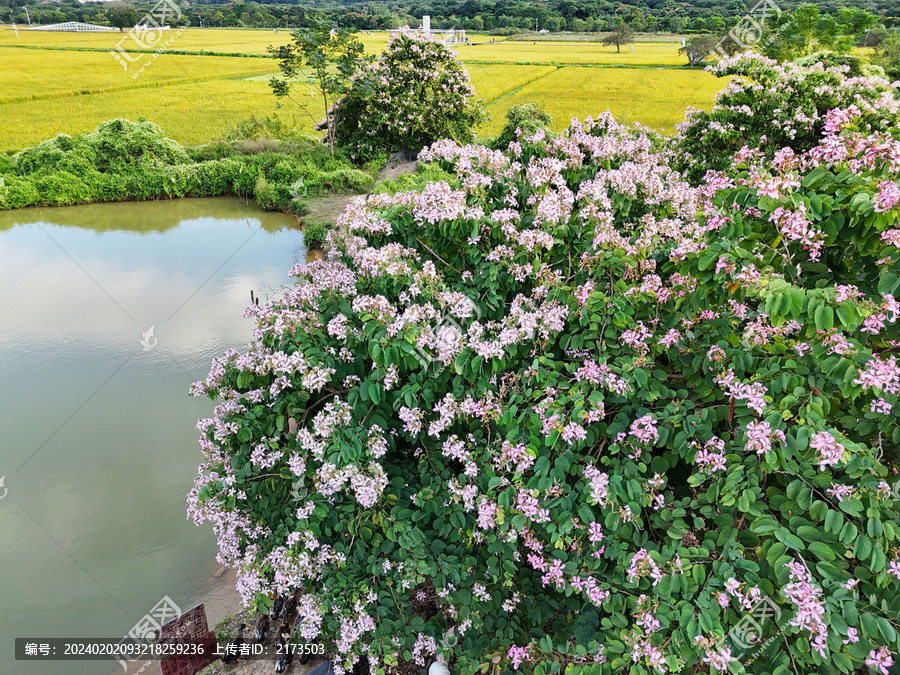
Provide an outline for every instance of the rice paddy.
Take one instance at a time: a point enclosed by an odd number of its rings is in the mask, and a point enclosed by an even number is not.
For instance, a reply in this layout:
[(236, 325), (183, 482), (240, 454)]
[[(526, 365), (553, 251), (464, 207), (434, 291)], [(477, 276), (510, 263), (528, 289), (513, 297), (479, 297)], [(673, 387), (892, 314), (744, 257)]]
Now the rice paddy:
[[(272, 59), (263, 57), (269, 44), (285, 44), (290, 38), (288, 31), (189, 29), (162, 35), (168, 51), (160, 54), (133, 51), (142, 46), (119, 32), (85, 34), (29, 31), (20, 28), (18, 38), (11, 29), (0, 30), (0, 151), (12, 152), (62, 133), (74, 134), (93, 130), (99, 122), (116, 117), (153, 120), (171, 137), (185, 144), (199, 144), (218, 138), (238, 122), (253, 116), (296, 116), (298, 123), (311, 128), (312, 120), (286, 100), (280, 108), (266, 81), (276, 70)], [(503, 41), (490, 45), (486, 36), (473, 36), (474, 44), (455, 47), (467, 66), (479, 98), (484, 100), (492, 118), (478, 132), (483, 135), (495, 135), (504, 125), (506, 111), (513, 105), (535, 100), (552, 115), (554, 129), (566, 128), (572, 116), (583, 118), (610, 109), (617, 118), (672, 132), (689, 105), (708, 109), (725, 82), (701, 71), (683, 70), (684, 57), (677, 53), (679, 43), (638, 43), (619, 52), (596, 43), (525, 42)], [(383, 50), (388, 34), (360, 35), (370, 54)], [(318, 101), (303, 96), (316, 120), (324, 114)], [(236, 56), (181, 54), (177, 51), (229, 53)], [(110, 54), (121, 43), (127, 51)]]
[(608, 108), (618, 121), (629, 123), (636, 122), (671, 134), (676, 124), (683, 120), (687, 106), (709, 109), (716, 94), (726, 83), (702, 71), (639, 69), (620, 69), (573, 67), (562, 67), (509, 95), (494, 100), (487, 107), (493, 119), (481, 130), (487, 134), (498, 134), (505, 121), (505, 114), (512, 106), (532, 101), (540, 102), (553, 119), (552, 128), (557, 131), (566, 128), (573, 117), (596, 116)]

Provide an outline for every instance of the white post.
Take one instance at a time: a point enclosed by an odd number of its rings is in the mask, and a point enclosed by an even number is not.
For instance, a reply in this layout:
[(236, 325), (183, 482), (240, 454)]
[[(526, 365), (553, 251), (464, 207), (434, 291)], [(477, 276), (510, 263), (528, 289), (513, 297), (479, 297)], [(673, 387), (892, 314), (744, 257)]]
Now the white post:
[(426, 33), (430, 33), (430, 15), (424, 15), (422, 19), (422, 31)]

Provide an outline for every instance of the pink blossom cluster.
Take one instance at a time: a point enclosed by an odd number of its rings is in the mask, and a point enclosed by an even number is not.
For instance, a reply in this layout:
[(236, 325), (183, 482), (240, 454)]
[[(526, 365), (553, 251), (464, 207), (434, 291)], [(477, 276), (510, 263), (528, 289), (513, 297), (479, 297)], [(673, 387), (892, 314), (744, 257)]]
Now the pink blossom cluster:
[(842, 460), (845, 450), (844, 446), (830, 433), (822, 431), (814, 434), (809, 444), (811, 448), (819, 452), (819, 456), (818, 461), (820, 470), (824, 470), (826, 466), (833, 466)]
[(790, 582), (782, 590), (783, 596), (795, 606), (795, 613), (790, 623), (810, 633), (812, 647), (825, 659), (827, 654), (828, 627), (824, 620), (826, 611), (822, 589), (814, 583), (811, 574), (803, 562), (790, 562), (785, 565), (789, 570)]
[(756, 454), (761, 455), (771, 451), (773, 440), (784, 444), (786, 440), (784, 432), (780, 430), (772, 430), (768, 422), (764, 421), (748, 423), (746, 430), (747, 440), (745, 448), (756, 452)]

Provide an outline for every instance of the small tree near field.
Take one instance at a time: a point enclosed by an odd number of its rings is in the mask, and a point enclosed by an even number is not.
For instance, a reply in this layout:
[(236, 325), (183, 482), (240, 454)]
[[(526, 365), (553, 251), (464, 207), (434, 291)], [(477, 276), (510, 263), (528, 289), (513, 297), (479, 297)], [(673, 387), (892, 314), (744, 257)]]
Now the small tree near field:
[[(321, 16), (308, 14), (306, 26), (293, 32), (291, 44), (276, 47), (270, 46), (267, 50), (277, 59), (282, 78), (273, 77), (269, 83), (276, 96), (291, 98), (316, 123), (309, 104), (292, 96), (295, 84), (305, 88), (309, 78), (311, 88), (322, 98), (326, 112), (347, 92), (351, 79), (369, 59), (364, 54), (364, 48), (358, 39), (354, 30), (342, 27), (334, 27), (331, 21)], [(325, 139), (333, 155), (336, 129), (340, 116), (340, 111), (333, 115), (327, 115), (325, 121)]]
[(709, 54), (715, 49), (716, 43), (715, 37), (711, 35), (699, 35), (691, 38), (687, 44), (679, 49), (679, 53), (685, 54), (689, 61), (689, 65), (693, 66), (698, 65), (704, 62)]
[(104, 13), (112, 26), (119, 28), (120, 32), (124, 32), (124, 28), (131, 28), (135, 26), (139, 20), (139, 16), (137, 12), (132, 6), (125, 3), (112, 3), (106, 7)]
[(617, 53), (619, 53), (621, 45), (633, 42), (634, 32), (630, 25), (626, 23), (622, 23), (615, 28), (608, 36), (604, 38), (603, 43), (606, 46), (611, 46), (615, 45), (617, 48)]

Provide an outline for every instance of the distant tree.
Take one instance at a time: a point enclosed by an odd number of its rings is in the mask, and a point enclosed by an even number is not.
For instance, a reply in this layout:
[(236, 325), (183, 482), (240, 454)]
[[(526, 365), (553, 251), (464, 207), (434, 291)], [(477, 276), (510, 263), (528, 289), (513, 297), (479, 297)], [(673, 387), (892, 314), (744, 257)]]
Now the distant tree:
[[(315, 14), (308, 14), (306, 18), (307, 25), (293, 32), (291, 44), (276, 47), (270, 46), (267, 50), (277, 59), (282, 78), (274, 77), (268, 81), (276, 96), (291, 98), (316, 123), (309, 104), (291, 97), (293, 86), (306, 87), (307, 79), (311, 77), (311, 84), (321, 97), (326, 111), (330, 111), (341, 97), (348, 91), (351, 81), (371, 59), (364, 55), (364, 48), (355, 31), (344, 27), (335, 28), (330, 20)], [(339, 108), (326, 114), (325, 138), (330, 150), (334, 153), (336, 127), (339, 122), (342, 112)]]
[(604, 38), (603, 43), (606, 46), (616, 45), (618, 54), (620, 51), (621, 45), (633, 42), (634, 32), (629, 24), (623, 23), (615, 27), (610, 34)]
[(125, 3), (116, 2), (106, 6), (104, 13), (111, 26), (120, 28), (120, 32), (124, 32), (124, 28), (133, 28), (137, 23), (139, 19), (138, 13), (132, 6)]
[(817, 6), (812, 4), (802, 4), (789, 15), (783, 15), (778, 23), (767, 27), (774, 39), (766, 41), (765, 55), (782, 61), (791, 60), (825, 50), (841, 53), (849, 52), (861, 36), (879, 23), (877, 17), (863, 10), (853, 7), (841, 8), (835, 15), (823, 15)]
[(716, 37), (712, 35), (698, 35), (691, 38), (684, 46), (679, 49), (679, 53), (685, 54), (689, 60), (689, 65), (694, 66), (704, 63), (707, 57), (715, 48), (718, 41)]
[(715, 43), (713, 50), (720, 54), (723, 52), (728, 56), (732, 56), (740, 52), (745, 51), (746, 47), (736, 43), (729, 32), (725, 32), (725, 33), (715, 36)]
[(857, 44), (864, 49), (868, 47), (876, 49), (892, 34), (883, 25), (879, 24), (868, 30), (857, 39)]
[(880, 42), (877, 48), (877, 57), (871, 60), (876, 64), (880, 66), (884, 69), (887, 76), (892, 80), (900, 79), (900, 36), (896, 33), (891, 33), (887, 38)]

